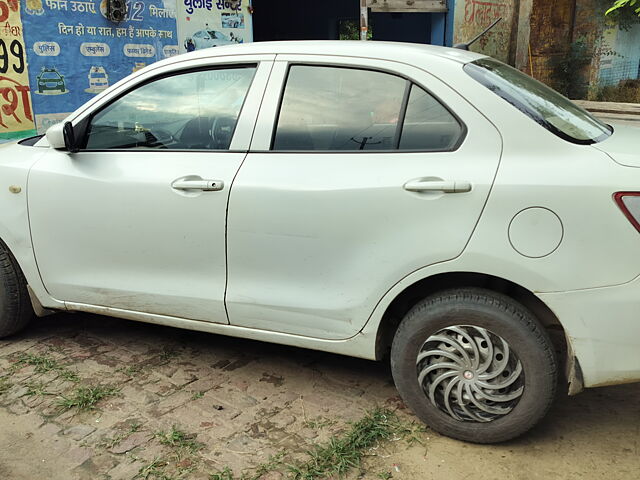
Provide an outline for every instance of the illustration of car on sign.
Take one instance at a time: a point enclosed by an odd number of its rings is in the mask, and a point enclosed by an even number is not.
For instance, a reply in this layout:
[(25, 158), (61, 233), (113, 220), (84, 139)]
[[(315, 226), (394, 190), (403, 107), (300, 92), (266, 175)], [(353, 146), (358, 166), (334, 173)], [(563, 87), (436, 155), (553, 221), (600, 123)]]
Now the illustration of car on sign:
[(240, 14), (232, 13), (222, 13), (222, 28), (244, 28), (244, 15)]
[(185, 40), (185, 48), (190, 51), (189, 44), (191, 43), (196, 50), (206, 48), (232, 44), (233, 43), (224, 33), (213, 30), (204, 29), (193, 33), (190, 37)]
[[(205, 332), (284, 344), (387, 362), (402, 401), (433, 430), (472, 443), (504, 442), (526, 432), (545, 416), (559, 390), (573, 395), (586, 388), (640, 381), (640, 157), (638, 127), (615, 122), (605, 123), (532, 77), (485, 55), (458, 49), (394, 42), (294, 41), (250, 43), (203, 50), (161, 60), (113, 85), (42, 135), (0, 147), (0, 339), (20, 331), (35, 316), (57, 312), (86, 312)], [(582, 418), (579, 401), (563, 414)], [(213, 353), (223, 342), (207, 336)]]
[(104, 67), (100, 66), (92, 66), (88, 74), (89, 86), (89, 90), (93, 92), (99, 92), (109, 87), (108, 76)]
[(67, 92), (65, 83), (64, 76), (59, 73), (55, 67), (51, 68), (43, 67), (41, 72), (36, 76), (37, 86), (37, 93), (42, 94), (48, 93), (51, 94), (59, 94)]

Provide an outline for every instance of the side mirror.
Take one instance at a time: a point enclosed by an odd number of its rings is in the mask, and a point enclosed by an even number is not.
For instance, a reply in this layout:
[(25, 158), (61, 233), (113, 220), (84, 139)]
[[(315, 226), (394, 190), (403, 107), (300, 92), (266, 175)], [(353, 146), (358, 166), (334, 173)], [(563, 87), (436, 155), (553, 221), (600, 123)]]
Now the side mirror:
[(57, 149), (66, 149), (63, 130), (64, 126), (61, 122), (50, 127), (46, 132), (46, 137), (49, 144), (52, 148)]
[(79, 150), (76, 143), (74, 131), (71, 122), (65, 122), (63, 128), (63, 134), (65, 146), (68, 151), (75, 154)]
[(49, 144), (52, 148), (60, 150), (66, 150), (73, 153), (78, 151), (75, 141), (74, 132), (70, 121), (63, 124), (59, 123), (52, 126), (46, 131), (46, 137)]

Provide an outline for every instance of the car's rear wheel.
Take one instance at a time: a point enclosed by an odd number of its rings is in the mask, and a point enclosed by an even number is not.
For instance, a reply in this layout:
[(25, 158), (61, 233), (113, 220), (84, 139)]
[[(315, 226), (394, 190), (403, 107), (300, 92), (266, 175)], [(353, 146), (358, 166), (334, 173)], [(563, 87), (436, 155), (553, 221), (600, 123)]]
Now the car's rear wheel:
[(400, 395), (417, 416), (433, 429), (445, 435), (461, 440), (479, 443), (492, 443), (504, 441), (521, 435), (537, 423), (547, 412), (555, 395), (557, 372), (557, 366), (552, 344), (544, 328), (528, 309), (506, 296), (485, 289), (468, 288), (444, 291), (424, 299), (412, 308), (402, 321), (394, 338), (391, 355), (392, 374)]
[(26, 281), (17, 262), (4, 243), (0, 242), (0, 338), (6, 337), (15, 333), (22, 329), (27, 325), (34, 315), (33, 309), (31, 305), (26, 286)]

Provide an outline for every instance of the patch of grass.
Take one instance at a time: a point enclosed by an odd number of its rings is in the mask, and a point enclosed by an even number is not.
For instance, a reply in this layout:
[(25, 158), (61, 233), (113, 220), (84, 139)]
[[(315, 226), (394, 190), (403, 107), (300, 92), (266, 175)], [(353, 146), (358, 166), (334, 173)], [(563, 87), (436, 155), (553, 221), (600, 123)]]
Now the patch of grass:
[(0, 379), (0, 395), (3, 394), (9, 390), (13, 385), (13, 384), (9, 382), (8, 377), (3, 377), (1, 378)]
[(402, 422), (396, 417), (392, 419), (395, 440), (404, 439), (410, 447), (416, 443), (422, 445), (423, 443), (421, 436), (427, 432), (427, 429), (426, 425), (412, 421), (410, 422)]
[(63, 368), (56, 360), (48, 356), (44, 355), (38, 355), (26, 353), (21, 353), (18, 359), (17, 363), (22, 365), (26, 365), (35, 366), (35, 373), (45, 373)]
[(134, 479), (173, 480), (192, 478), (189, 475), (196, 469), (199, 462), (199, 459), (193, 455), (205, 445), (195, 440), (195, 435), (186, 433), (174, 426), (168, 431), (158, 431), (153, 436), (163, 445), (171, 448), (171, 452), (162, 457), (158, 457), (152, 462), (142, 467)]
[(42, 382), (31, 382), (26, 385), (27, 389), (26, 396), (40, 396), (55, 395), (53, 393), (46, 391), (46, 385)]
[(129, 435), (139, 431), (142, 426), (142, 424), (137, 422), (134, 422), (130, 424), (128, 432), (127, 432)]
[(160, 431), (156, 432), (155, 436), (162, 445), (169, 446), (175, 448), (187, 450), (188, 452), (193, 454), (202, 448), (203, 444), (195, 440), (195, 435), (186, 433), (173, 426), (168, 432)]
[(102, 441), (99, 445), (107, 449), (111, 449), (117, 445), (123, 440), (127, 438), (132, 434), (140, 430), (142, 424), (137, 422), (132, 422), (129, 426), (128, 430), (122, 433), (118, 434), (112, 438), (108, 438)]
[[(268, 461), (258, 466), (255, 472), (251, 477), (247, 476), (248, 479), (253, 480), (257, 480), (264, 475), (268, 473), (277, 469), (283, 465), (283, 459), (286, 454), (285, 450), (278, 453), (269, 457)], [(241, 480), (245, 478), (244, 474)]]
[(168, 364), (170, 360), (179, 355), (178, 354), (178, 353), (173, 350), (169, 349), (165, 349), (159, 354), (158, 361), (158, 365), (163, 365)]
[(364, 418), (352, 424), (349, 430), (340, 437), (333, 437), (325, 444), (316, 445), (313, 449), (307, 452), (310, 457), (309, 461), (296, 465), (289, 465), (288, 469), (294, 479), (299, 480), (315, 480), (333, 475), (344, 476), (350, 469), (359, 467), (364, 453), (380, 441), (392, 439), (396, 433), (398, 420), (394, 412), (386, 409), (378, 408), (366, 414)]
[[(351, 424), (348, 430), (340, 435), (332, 438), (326, 443), (317, 445), (307, 452), (309, 459), (305, 461), (292, 464), (286, 463), (284, 459), (285, 451), (271, 457), (269, 461), (259, 466), (253, 474), (243, 473), (240, 477), (236, 477), (233, 471), (227, 467), (220, 471), (210, 475), (210, 480), (257, 480), (266, 473), (282, 469), (287, 469), (290, 478), (297, 480), (317, 480), (329, 478), (341, 478), (353, 468), (360, 468), (362, 458), (366, 455), (368, 451), (382, 441), (393, 441), (404, 439), (409, 443), (420, 442), (419, 434), (424, 431), (424, 427), (413, 422), (407, 422), (399, 419), (395, 413), (389, 409), (377, 408), (369, 412), (360, 420)], [(377, 477), (387, 480), (393, 477), (390, 472), (381, 472)]]
[(233, 472), (229, 467), (225, 467), (222, 471), (212, 474), (209, 477), (210, 480), (235, 480), (235, 477)]
[(203, 397), (205, 392), (203, 391), (196, 391), (198, 392), (194, 392), (191, 398), (192, 400), (196, 400), (201, 398)]
[(138, 472), (133, 478), (132, 480), (141, 479), (147, 480), (151, 479), (156, 480), (172, 480), (172, 477), (168, 476), (165, 472), (168, 462), (160, 458), (157, 458), (148, 464), (141, 467)]
[(611, 102), (640, 103), (640, 80), (625, 80), (616, 85), (607, 86), (599, 88), (596, 94), (596, 100), (600, 101)]
[(116, 372), (124, 373), (126, 375), (130, 377), (134, 377), (135, 376), (139, 373), (141, 372), (143, 367), (140, 365), (131, 365), (133, 366), (123, 367), (116, 369)]
[(111, 438), (106, 438), (99, 443), (98, 442), (98, 446), (103, 447), (107, 449), (110, 449), (114, 447), (120, 443), (124, 438), (126, 438), (123, 434), (119, 434)]
[(313, 429), (321, 429), (327, 427), (333, 426), (338, 422), (325, 417), (319, 416), (314, 419), (305, 421), (303, 426)]
[(119, 392), (118, 388), (110, 386), (96, 385), (98, 386), (81, 386), (77, 388), (68, 396), (61, 396), (61, 398), (58, 402), (58, 405), (64, 410), (75, 408), (82, 411), (92, 410), (96, 408), (96, 404), (101, 400), (107, 397), (112, 396)]
[(16, 363), (19, 366), (24, 365), (35, 366), (35, 372), (42, 374), (50, 372), (55, 372), (64, 379), (74, 382), (78, 382), (80, 380), (77, 374), (59, 363), (59, 362), (47, 355), (40, 355), (25, 353), (21, 353)]
[(76, 383), (80, 381), (78, 374), (66, 368), (62, 369), (58, 371), (60, 377), (61, 377), (68, 381)]

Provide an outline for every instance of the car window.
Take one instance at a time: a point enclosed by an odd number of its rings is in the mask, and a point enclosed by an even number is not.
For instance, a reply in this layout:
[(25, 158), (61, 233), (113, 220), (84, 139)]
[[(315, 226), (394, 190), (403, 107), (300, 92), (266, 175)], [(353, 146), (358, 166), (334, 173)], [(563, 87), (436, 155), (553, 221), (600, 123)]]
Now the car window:
[(389, 150), (395, 148), (403, 101), (408, 82), (400, 77), (381, 72), (339, 67), (293, 65), (289, 71), (272, 147), (275, 150), (313, 150), (328, 151)]
[(463, 132), (462, 126), (450, 112), (437, 100), (423, 89), (401, 77), (383, 72), (341, 67), (293, 65), (289, 71), (271, 150), (290, 151), (352, 151), (403, 150), (439, 151), (452, 149), (458, 144)]
[(121, 97), (93, 116), (87, 130), (86, 149), (170, 149), (174, 150), (195, 149), (229, 150), (236, 123), (255, 71), (255, 67), (240, 67), (184, 73), (162, 78), (143, 85)]
[(416, 85), (412, 85), (403, 125), (399, 148), (403, 150), (452, 150), (462, 136), (462, 127), (453, 115), (437, 100), (424, 90)]
[(464, 68), (467, 74), (551, 132), (568, 141), (581, 144), (589, 144), (598, 142), (610, 136), (612, 132), (611, 128), (557, 92), (542, 83), (515, 69), (494, 59), (484, 58), (465, 65)]

